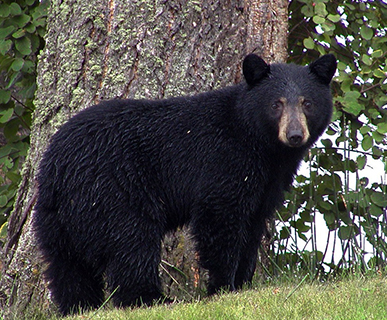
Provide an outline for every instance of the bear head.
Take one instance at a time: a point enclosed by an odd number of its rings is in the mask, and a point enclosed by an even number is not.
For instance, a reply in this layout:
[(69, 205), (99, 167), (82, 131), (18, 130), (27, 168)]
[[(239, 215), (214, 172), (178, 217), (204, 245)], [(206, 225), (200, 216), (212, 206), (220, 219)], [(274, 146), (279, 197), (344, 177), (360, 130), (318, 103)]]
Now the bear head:
[(315, 142), (329, 124), (332, 113), (332, 98), (329, 86), (337, 66), (335, 57), (330, 54), (324, 55), (307, 67), (290, 64), (268, 64), (261, 58), (254, 54), (249, 54), (243, 61), (243, 72), (247, 85), (247, 91), (242, 103), (246, 118), (253, 122), (254, 130), (260, 135), (266, 137), (270, 136), (274, 140), (288, 147), (308, 147)]

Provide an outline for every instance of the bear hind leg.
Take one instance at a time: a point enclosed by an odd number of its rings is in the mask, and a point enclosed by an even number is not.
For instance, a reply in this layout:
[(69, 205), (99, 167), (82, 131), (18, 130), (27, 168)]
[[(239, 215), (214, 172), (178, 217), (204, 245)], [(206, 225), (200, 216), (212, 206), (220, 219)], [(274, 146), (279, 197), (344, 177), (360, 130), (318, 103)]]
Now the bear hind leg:
[(50, 262), (46, 271), (45, 274), (49, 282), (49, 287), (54, 301), (57, 305), (62, 315), (66, 315), (79, 312), (80, 311), (98, 308), (104, 302), (104, 283), (102, 274), (97, 274), (93, 269), (89, 268), (77, 261), (62, 258), (57, 255), (50, 258)]

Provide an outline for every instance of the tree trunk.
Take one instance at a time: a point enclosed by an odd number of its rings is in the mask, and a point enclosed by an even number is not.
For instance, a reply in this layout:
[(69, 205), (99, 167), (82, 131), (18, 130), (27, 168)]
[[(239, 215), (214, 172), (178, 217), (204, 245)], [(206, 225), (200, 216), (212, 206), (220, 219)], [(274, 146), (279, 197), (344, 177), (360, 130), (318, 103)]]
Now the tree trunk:
[[(40, 56), (38, 68), (38, 86), (35, 102), (36, 109), (31, 137), (30, 151), (23, 168), (23, 180), (20, 186), (14, 210), (9, 221), (8, 238), (2, 253), (2, 275), (0, 285), (0, 304), (4, 311), (5, 318), (19, 317), (29, 307), (46, 310), (51, 304), (42, 273), (44, 266), (39, 255), (31, 226), (31, 217), (36, 197), (35, 177), (39, 161), (52, 135), (67, 119), (83, 109), (106, 99), (117, 98), (161, 98), (187, 94), (193, 94), (228, 85), (241, 81), (241, 61), (246, 54), (255, 51), (269, 61), (282, 61), (286, 59), (287, 23), (287, 1), (263, 0), (196, 1), (168, 0), (150, 1), (103, 0), (83, 1), (77, 0), (65, 1), (53, 0), (49, 12), (45, 47)], [(199, 294), (205, 278), (197, 265), (192, 243), (185, 229), (168, 237), (165, 242), (162, 263), (160, 267), (167, 294), (188, 297)]]

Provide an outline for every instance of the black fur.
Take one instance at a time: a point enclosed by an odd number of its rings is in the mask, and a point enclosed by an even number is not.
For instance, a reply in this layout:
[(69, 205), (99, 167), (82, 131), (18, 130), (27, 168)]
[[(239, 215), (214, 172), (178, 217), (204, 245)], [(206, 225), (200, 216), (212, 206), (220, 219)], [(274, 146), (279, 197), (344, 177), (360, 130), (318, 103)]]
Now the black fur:
[[(213, 294), (221, 288), (236, 289), (251, 281), (255, 268), (258, 247), (266, 220), (283, 201), (283, 192), (291, 185), (294, 175), (305, 152), (324, 131), (330, 120), (332, 105), (329, 83), (337, 62), (323, 57), (308, 67), (278, 64), (269, 66), (260, 58), (249, 55), (243, 68), (249, 82), (193, 96), (154, 101), (144, 100), (125, 100), (107, 101), (81, 112), (66, 123), (55, 135), (41, 162), (38, 176), (39, 194), (34, 216), (34, 224), (39, 244), (48, 264), (45, 274), (49, 280), (53, 298), (62, 314), (102, 305), (105, 278), (110, 291), (116, 290), (112, 298), (116, 306), (148, 304), (162, 296), (160, 280), (158, 274), (161, 241), (166, 233), (185, 224), (189, 225), (197, 245), (201, 265), (209, 271), (208, 293)], [(271, 107), (279, 97), (285, 97), (291, 102), (302, 94), (313, 103), (306, 116), (311, 136), (305, 146), (291, 148), (278, 141), (278, 118)]]

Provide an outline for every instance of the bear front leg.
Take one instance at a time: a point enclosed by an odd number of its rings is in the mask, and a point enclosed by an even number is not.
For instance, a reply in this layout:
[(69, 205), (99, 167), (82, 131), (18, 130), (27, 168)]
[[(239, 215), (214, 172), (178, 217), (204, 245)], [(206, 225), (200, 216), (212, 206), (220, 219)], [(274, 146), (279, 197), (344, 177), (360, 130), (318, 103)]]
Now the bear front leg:
[(244, 284), (250, 285), (255, 271), (258, 253), (258, 249), (260, 241), (250, 241), (247, 242), (243, 251), (241, 255), (235, 279), (235, 283), (236, 289), (241, 289)]
[(236, 273), (235, 281), (235, 285), (236, 289), (240, 289), (242, 288), (244, 284), (251, 285), (252, 280), (256, 267), (257, 255), (258, 249), (254, 249), (258, 247), (259, 246), (253, 246), (252, 245), (251, 250), (246, 250), (242, 256)]
[(201, 266), (209, 271), (209, 279), (207, 287), (209, 296), (215, 294), (223, 289), (233, 291), (236, 289), (235, 284), (235, 277), (237, 270), (241, 253), (243, 234), (243, 222), (233, 214), (224, 212), (220, 213), (215, 213), (212, 211), (206, 211), (196, 217), (192, 224), (192, 231), (195, 239)]
[(112, 299), (115, 306), (119, 307), (123, 307), (147, 305), (152, 305), (154, 302), (163, 298), (158, 268), (160, 261), (161, 239), (160, 233), (156, 228), (152, 228), (149, 224), (141, 223), (141, 229), (128, 231), (125, 237), (115, 244), (115, 248), (120, 248), (110, 260), (106, 272), (109, 290), (113, 293)]
[(248, 225), (246, 236), (246, 240), (244, 244), (235, 278), (235, 285), (238, 290), (245, 284), (250, 285), (255, 271), (258, 253), (258, 249), (260, 244), (265, 224), (266, 222), (255, 219), (251, 219)]

